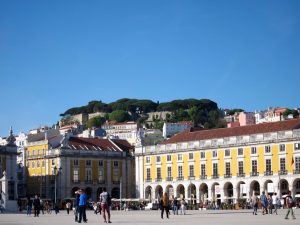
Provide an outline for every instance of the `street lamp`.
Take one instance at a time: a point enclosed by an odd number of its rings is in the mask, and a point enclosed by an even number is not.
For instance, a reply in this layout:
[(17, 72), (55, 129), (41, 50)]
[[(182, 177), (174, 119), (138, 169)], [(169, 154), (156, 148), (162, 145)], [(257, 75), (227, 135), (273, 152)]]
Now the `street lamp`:
[(54, 191), (55, 197), (54, 195), (55, 199), (55, 206), (57, 202), (57, 180), (56, 182), (58, 174), (61, 172), (62, 168), (61, 167), (57, 169), (56, 165), (53, 169), (54, 170), (54, 174), (55, 178), (54, 176), (55, 186)]

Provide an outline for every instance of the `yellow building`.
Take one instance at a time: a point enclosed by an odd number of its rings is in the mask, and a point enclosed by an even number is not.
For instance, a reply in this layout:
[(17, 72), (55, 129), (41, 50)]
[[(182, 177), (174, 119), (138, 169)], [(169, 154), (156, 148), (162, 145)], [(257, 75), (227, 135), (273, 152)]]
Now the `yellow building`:
[(57, 142), (55, 137), (45, 140), (28, 143), (27, 153), (28, 179), (28, 189), (27, 191), (29, 195), (40, 194), (42, 198), (51, 199), (58, 202), (65, 199), (72, 199), (75, 195), (75, 191), (81, 188), (85, 189), (89, 199), (96, 201), (104, 186), (111, 194), (112, 198), (119, 198), (121, 193), (123, 198), (128, 198), (133, 197), (135, 188), (134, 169), (134, 159), (132, 154), (133, 150), (132, 146), (126, 141), (94, 138), (85, 138), (59, 135), (59, 141)]
[(240, 198), (249, 199), (253, 194), (260, 195), (263, 190), (270, 194), (277, 193), (282, 197), (290, 189), (293, 195), (300, 194), (300, 118), (286, 121), (238, 127), (207, 130), (193, 128), (176, 135), (159, 145), (153, 146), (145, 146), (136, 148), (135, 154), (137, 191), (140, 197), (153, 201), (162, 196), (163, 192), (167, 192), (171, 196), (191, 199), (198, 203), (209, 201), (224, 202), (235, 202)]

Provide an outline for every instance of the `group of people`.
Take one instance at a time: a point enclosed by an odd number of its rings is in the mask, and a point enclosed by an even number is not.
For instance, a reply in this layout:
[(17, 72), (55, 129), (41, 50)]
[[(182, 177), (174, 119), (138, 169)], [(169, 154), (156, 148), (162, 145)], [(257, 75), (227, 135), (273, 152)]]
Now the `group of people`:
[[(261, 197), (259, 199), (254, 193), (251, 200), (253, 209), (253, 215), (257, 215), (257, 211), (260, 203), (261, 205), (262, 211), (262, 215), (269, 214), (274, 214), (278, 215), (278, 214), (277, 210), (281, 208), (282, 204), (280, 199), (275, 192), (272, 196), (270, 195), (267, 196), (263, 190)], [(293, 209), (294, 205), (294, 200), (291, 195), (291, 191), (289, 191), (288, 194), (285, 199), (285, 205), (288, 210), (285, 219), (288, 219), (289, 214), (291, 213), (293, 219), (296, 219), (294, 213)]]
[(159, 205), (160, 203), (161, 213), (161, 218), (163, 219), (164, 214), (164, 210), (166, 212), (166, 216), (168, 219), (170, 214), (169, 209), (171, 208), (173, 212), (174, 215), (178, 215), (178, 211), (180, 210), (182, 215), (183, 214), (186, 215), (186, 206), (187, 204), (184, 198), (180, 199), (174, 198), (174, 196), (170, 202), (169, 197), (167, 193), (165, 192), (163, 195), (162, 200), (161, 198)]
[[(79, 189), (79, 190), (75, 192), (76, 196), (75, 215), (75, 221), (79, 223), (82, 221), (85, 223), (87, 223), (86, 209), (87, 201), (87, 196), (84, 189)], [(106, 190), (106, 188), (103, 188), (103, 192), (100, 194), (99, 199), (101, 210), (104, 221), (104, 223), (111, 223), (110, 216), (110, 212), (111, 198), (109, 194)], [(106, 215), (107, 213), (107, 217)]]

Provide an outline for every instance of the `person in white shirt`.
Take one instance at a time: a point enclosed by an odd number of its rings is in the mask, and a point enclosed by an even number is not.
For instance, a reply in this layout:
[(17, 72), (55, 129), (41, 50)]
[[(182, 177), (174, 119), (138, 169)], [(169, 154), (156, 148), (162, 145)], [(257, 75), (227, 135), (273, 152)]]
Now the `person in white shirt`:
[(278, 215), (277, 211), (278, 207), (278, 203), (277, 205), (278, 201), (277, 193), (274, 193), (272, 196), (272, 201), (274, 208), (274, 215), (276, 212), (276, 215)]

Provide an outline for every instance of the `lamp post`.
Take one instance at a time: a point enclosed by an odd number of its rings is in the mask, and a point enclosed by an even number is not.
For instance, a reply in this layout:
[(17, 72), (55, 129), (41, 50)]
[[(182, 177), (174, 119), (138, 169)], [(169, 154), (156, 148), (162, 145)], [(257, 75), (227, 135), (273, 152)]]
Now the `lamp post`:
[(57, 169), (56, 165), (53, 169), (54, 169), (54, 177), (55, 175), (54, 179), (55, 183), (54, 194), (55, 206), (57, 202), (57, 177), (62, 169), (61, 167)]

